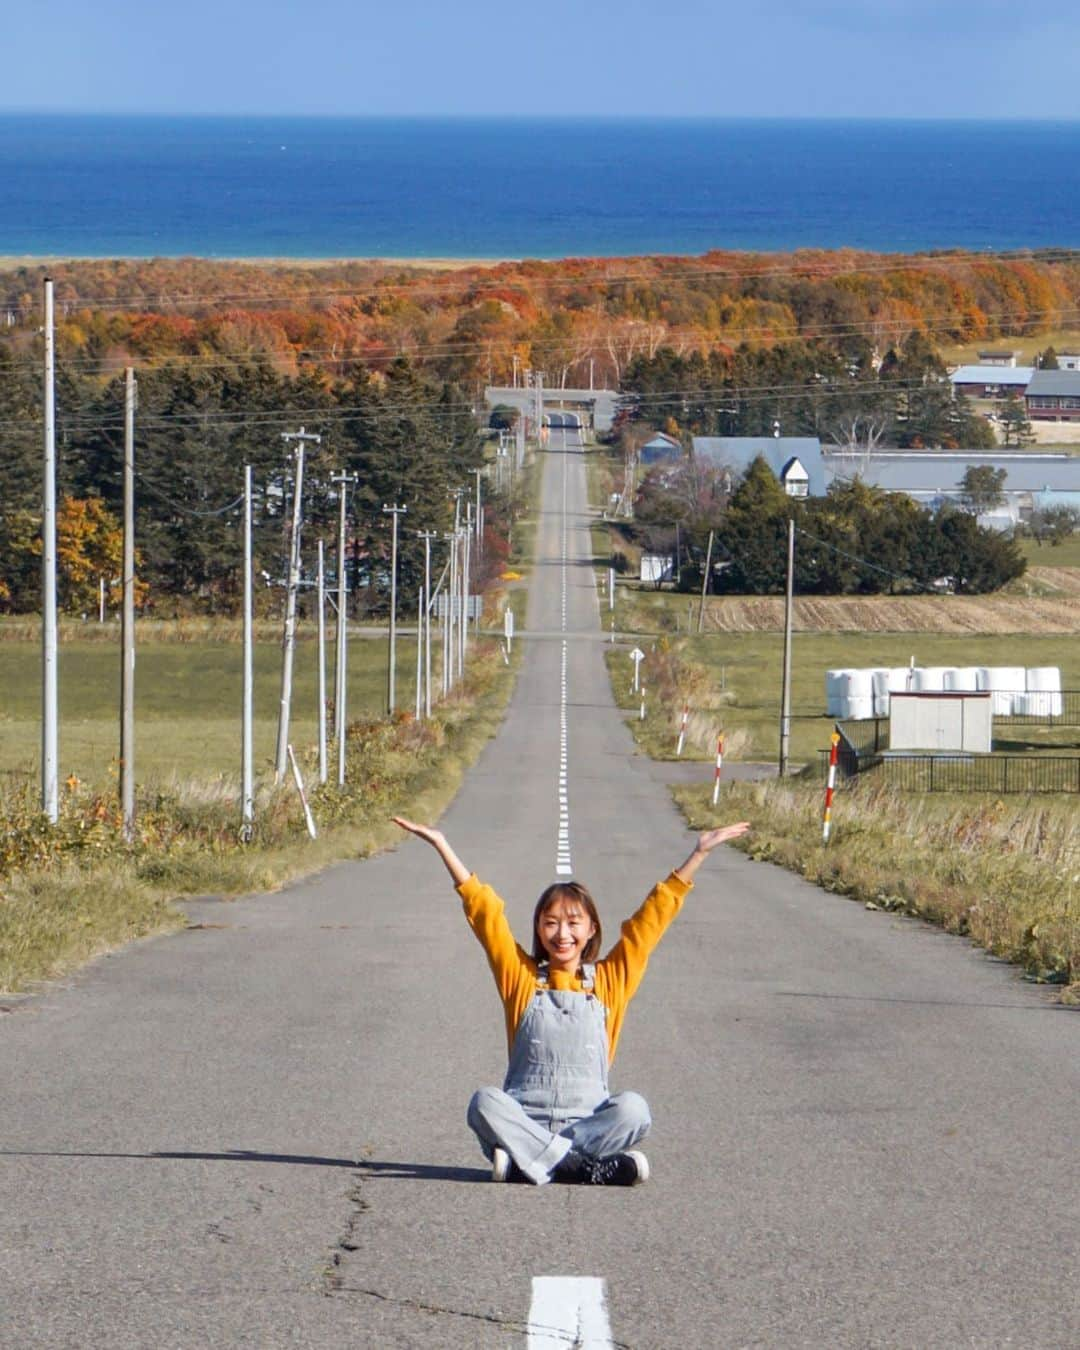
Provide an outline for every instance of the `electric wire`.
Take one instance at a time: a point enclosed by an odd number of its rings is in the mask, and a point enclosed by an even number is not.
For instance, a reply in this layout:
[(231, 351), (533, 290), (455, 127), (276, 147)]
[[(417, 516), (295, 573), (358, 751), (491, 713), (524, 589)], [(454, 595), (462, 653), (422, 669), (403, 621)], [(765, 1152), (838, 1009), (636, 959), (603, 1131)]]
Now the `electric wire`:
[[(793, 277), (855, 279), (859, 277), (942, 268), (995, 268), (1012, 263), (1065, 264), (1080, 261), (1080, 251), (1064, 249), (1008, 250), (986, 255), (957, 251), (889, 258), (874, 254), (848, 256), (825, 250), (813, 251), (814, 259), (790, 255), (779, 266), (754, 265), (753, 258), (769, 258), (769, 254), (750, 254), (741, 266), (734, 265), (663, 268), (664, 260), (682, 261), (678, 255), (648, 255), (653, 270), (603, 274), (604, 260), (590, 260), (594, 270), (588, 274), (563, 272), (544, 273), (543, 267), (559, 267), (559, 261), (515, 259), (489, 266), (463, 261), (462, 266), (433, 274), (422, 261), (387, 264), (376, 259), (359, 259), (350, 265), (380, 267), (397, 276), (411, 265), (418, 275), (407, 281), (379, 281), (305, 290), (283, 297), (276, 291), (190, 294), (133, 292), (126, 295), (56, 297), (59, 304), (104, 309), (124, 309), (152, 301), (172, 306), (335, 299), (403, 293), (441, 294), (457, 290), (524, 288), (529, 291), (544, 287), (591, 288), (682, 280), (732, 279), (747, 280)], [(41, 308), (41, 302), (15, 300), (3, 306), (11, 311), (32, 312)], [(292, 269), (285, 263), (280, 266), (293, 283), (312, 269)], [(257, 268), (265, 275), (265, 264), (237, 262), (212, 266)], [(78, 260), (83, 266), (114, 265), (117, 259)], [(50, 272), (43, 263), (37, 269), (43, 278)], [(514, 269), (535, 269), (515, 278)], [(62, 285), (69, 279), (53, 276), (54, 283)], [(170, 258), (165, 266), (181, 262)], [(325, 267), (341, 266), (329, 261)], [(505, 268), (511, 275), (498, 274)]]

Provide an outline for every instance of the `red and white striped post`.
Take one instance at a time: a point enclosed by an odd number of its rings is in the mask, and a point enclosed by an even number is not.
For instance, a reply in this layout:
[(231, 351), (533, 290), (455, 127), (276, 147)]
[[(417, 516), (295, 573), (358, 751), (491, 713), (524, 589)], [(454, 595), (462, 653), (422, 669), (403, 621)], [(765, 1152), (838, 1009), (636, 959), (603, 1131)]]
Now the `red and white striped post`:
[(681, 720), (676, 752), (677, 756), (681, 756), (684, 744), (686, 730), (687, 726), (689, 709), (687, 703), (684, 707)]
[(713, 807), (717, 805), (718, 800), (722, 768), (724, 740), (723, 733), (718, 737), (714, 779), (714, 784), (712, 800)]
[(823, 844), (827, 844), (830, 838), (832, 805), (834, 796), (839, 743), (840, 739), (839, 733), (834, 731), (831, 736), (831, 744), (823, 820)]

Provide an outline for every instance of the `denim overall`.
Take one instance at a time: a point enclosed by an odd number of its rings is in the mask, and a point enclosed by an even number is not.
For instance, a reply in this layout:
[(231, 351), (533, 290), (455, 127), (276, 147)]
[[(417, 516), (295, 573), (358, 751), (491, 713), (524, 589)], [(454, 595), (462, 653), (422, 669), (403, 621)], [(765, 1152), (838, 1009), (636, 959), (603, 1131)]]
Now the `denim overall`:
[(606, 1009), (593, 992), (595, 969), (590, 965), (582, 966), (583, 992), (555, 990), (547, 986), (547, 963), (538, 969), (538, 988), (516, 1032), (503, 1089), (481, 1088), (469, 1103), (468, 1120), (489, 1159), (495, 1147), (503, 1148), (527, 1177), (536, 1184), (544, 1184), (571, 1148), (584, 1158), (597, 1159), (628, 1149), (647, 1132), (651, 1122), (646, 1102), (633, 1092), (608, 1095)]

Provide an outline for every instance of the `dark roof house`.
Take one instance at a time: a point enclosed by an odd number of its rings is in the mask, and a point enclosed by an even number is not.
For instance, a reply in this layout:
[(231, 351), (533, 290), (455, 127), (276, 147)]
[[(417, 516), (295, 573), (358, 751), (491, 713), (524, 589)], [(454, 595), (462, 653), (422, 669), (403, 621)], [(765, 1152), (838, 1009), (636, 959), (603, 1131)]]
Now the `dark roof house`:
[(1080, 420), (1080, 370), (1068, 369), (1035, 371), (1027, 387), (1026, 401), (1029, 417), (1036, 420), (1071, 421)]

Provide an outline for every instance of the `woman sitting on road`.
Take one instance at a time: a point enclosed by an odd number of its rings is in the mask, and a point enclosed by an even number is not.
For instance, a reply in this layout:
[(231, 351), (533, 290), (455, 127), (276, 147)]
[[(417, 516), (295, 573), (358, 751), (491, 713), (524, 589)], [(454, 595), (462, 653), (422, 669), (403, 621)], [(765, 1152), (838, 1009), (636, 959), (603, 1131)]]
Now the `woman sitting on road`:
[(703, 832), (686, 861), (655, 886), (636, 913), (623, 923), (620, 939), (600, 961), (601, 927), (595, 903), (585, 887), (574, 881), (548, 886), (534, 911), (532, 956), (516, 944), (505, 916), (503, 900), (467, 870), (440, 831), (396, 816), (395, 823), (431, 844), (442, 858), (462, 899), (467, 920), (486, 952), (504, 1007), (510, 1056), (504, 1088), (482, 1088), (472, 1096), (467, 1118), (492, 1166), (493, 1181), (525, 1180), (540, 1186), (552, 1180), (607, 1185), (634, 1185), (649, 1179), (648, 1159), (632, 1146), (647, 1134), (651, 1121), (646, 1101), (635, 1092), (608, 1093), (608, 1067), (613, 1060), (626, 1008), (639, 986), (650, 954), (681, 907), (698, 867), (713, 848), (748, 831), (748, 821)]

